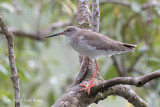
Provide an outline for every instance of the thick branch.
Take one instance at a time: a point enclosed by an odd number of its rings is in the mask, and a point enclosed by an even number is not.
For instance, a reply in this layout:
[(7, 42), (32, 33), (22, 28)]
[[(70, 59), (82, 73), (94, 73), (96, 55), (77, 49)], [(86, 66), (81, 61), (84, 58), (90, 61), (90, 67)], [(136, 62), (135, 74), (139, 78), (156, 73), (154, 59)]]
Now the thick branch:
[[(78, 27), (84, 29), (90, 29), (91, 23), (91, 14), (89, 8), (89, 0), (77, 0), (77, 19)], [(95, 68), (91, 66), (93, 66), (93, 62), (91, 60), (93, 59), (89, 58), (86, 58), (88, 57), (82, 56), (80, 54), (79, 58), (81, 65), (79, 72), (74, 82), (74, 86), (75, 85), (79, 84), (83, 80), (87, 77), (85, 76), (89, 77), (85, 74), (87, 73), (88, 74), (92, 74), (90, 73), (94, 72), (94, 70), (90, 68)], [(88, 67), (89, 66), (91, 67)]]
[(19, 77), (17, 71), (15, 60), (14, 53), (14, 35), (9, 31), (4, 22), (1, 16), (0, 17), (0, 24), (2, 31), (3, 31), (8, 42), (8, 53), (10, 65), (11, 71), (11, 77), (13, 84), (14, 90), (15, 106), (16, 107), (20, 107), (20, 90), (19, 81)]
[(148, 107), (148, 104), (141, 99), (132, 89), (130, 86), (126, 85), (115, 85), (115, 86), (108, 88), (102, 93), (100, 93), (96, 96), (95, 101), (95, 102), (99, 102), (100, 100), (104, 100), (106, 98), (111, 95), (117, 95), (122, 97), (126, 99), (127, 101), (128, 99), (128, 102), (132, 104), (136, 107)]
[(143, 101), (130, 87), (131, 86), (121, 85), (116, 85), (112, 87), (108, 88), (101, 93), (93, 94), (89, 96), (84, 92), (82, 92), (78, 91), (82, 88), (78, 85), (75, 86), (71, 88), (71, 89), (58, 99), (58, 101), (56, 101), (56, 103), (51, 107), (79, 107), (77, 106), (81, 107), (85, 107), (93, 103), (97, 103), (101, 100), (103, 100), (109, 96), (112, 95), (116, 95), (120, 96), (124, 98), (129, 102), (135, 106), (138, 107), (148, 107), (148, 104)]
[(155, 71), (153, 72), (140, 77), (119, 77), (108, 80), (105, 81), (97, 85), (92, 89), (94, 90), (91, 90), (91, 93), (94, 94), (98, 92), (106, 90), (106, 89), (115, 85), (121, 84), (134, 85), (138, 87), (140, 87), (147, 83), (148, 82), (159, 77), (160, 77), (160, 70)]
[(97, 32), (99, 31), (99, 20), (100, 16), (99, 5), (99, 0), (92, 0), (92, 31)]
[(77, 11), (78, 15), (77, 13), (77, 19), (78, 27), (84, 29), (90, 29), (91, 27), (91, 15), (90, 11), (89, 7), (90, 9), (89, 4), (89, 0), (77, 0)]

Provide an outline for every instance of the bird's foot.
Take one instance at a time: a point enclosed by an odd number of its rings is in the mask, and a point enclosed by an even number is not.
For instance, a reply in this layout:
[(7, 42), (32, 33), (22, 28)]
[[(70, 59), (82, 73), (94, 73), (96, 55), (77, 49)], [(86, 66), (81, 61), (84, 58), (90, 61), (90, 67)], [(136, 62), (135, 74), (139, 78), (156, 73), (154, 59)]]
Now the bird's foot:
[(89, 96), (90, 92), (91, 87), (92, 87), (96, 84), (94, 84), (90, 82), (91, 83), (85, 82), (82, 84), (79, 85), (83, 87), (85, 87), (78, 91), (81, 91), (86, 90)]

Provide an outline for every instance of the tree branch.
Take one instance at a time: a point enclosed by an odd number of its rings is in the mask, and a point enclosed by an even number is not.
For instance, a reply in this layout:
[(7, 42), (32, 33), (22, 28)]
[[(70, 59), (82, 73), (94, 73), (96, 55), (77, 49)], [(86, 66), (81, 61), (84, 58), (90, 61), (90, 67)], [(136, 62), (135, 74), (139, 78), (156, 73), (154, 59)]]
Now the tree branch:
[[(65, 22), (60, 21), (60, 22), (53, 23), (47, 28), (43, 31), (38, 31), (38, 33), (34, 32), (36, 33), (33, 33), (21, 30), (22, 29), (18, 29), (11, 27), (8, 29), (15, 35), (21, 37), (26, 37), (37, 40), (44, 40), (45, 37), (54, 30), (58, 28), (65, 27), (63, 26), (68, 26), (73, 24), (75, 20), (75, 14), (72, 19), (68, 20)], [(3, 32), (0, 28), (0, 33), (4, 33)]]
[(100, 92), (106, 90), (106, 89), (115, 85), (121, 84), (134, 85), (138, 87), (140, 87), (147, 83), (148, 82), (159, 77), (160, 77), (160, 70), (155, 71), (153, 72), (140, 77), (119, 77), (108, 80), (105, 81), (97, 85), (91, 89), (91, 93), (94, 94), (98, 92)]
[(17, 71), (15, 60), (14, 53), (14, 35), (9, 31), (4, 22), (1, 16), (0, 17), (0, 24), (2, 31), (3, 31), (8, 42), (8, 55), (10, 64), (11, 72), (11, 79), (13, 83), (14, 91), (15, 107), (20, 107), (20, 90), (19, 81), (19, 77)]
[(99, 20), (100, 16), (99, 5), (99, 0), (92, 0), (92, 31), (97, 32), (99, 31)]
[[(21, 37), (27, 37), (32, 39), (41, 40), (45, 39), (35, 33), (33, 33), (25, 31), (19, 29), (13, 28), (9, 28), (9, 31), (13, 33), (13, 34), (18, 36)], [(0, 33), (4, 33), (3, 32), (0, 28)]]
[(51, 107), (76, 107), (80, 106), (81, 107), (85, 107), (93, 103), (97, 103), (101, 100), (103, 100), (107, 98), (108, 96), (112, 95), (116, 95), (120, 96), (124, 98), (129, 102), (135, 106), (138, 107), (148, 107), (148, 104), (141, 99), (131, 88), (130, 86), (122, 85), (117, 85), (110, 87), (103, 91), (103, 93), (99, 92), (95, 94), (89, 95), (87, 93), (78, 91), (82, 88), (78, 85), (75, 86), (71, 88), (71, 89), (58, 99), (58, 101), (56, 101), (56, 103)]
[(102, 93), (99, 93), (99, 95), (97, 94), (95, 102), (97, 102), (97, 103), (101, 100), (103, 100), (109, 96), (112, 95), (117, 95), (122, 97), (126, 99), (127, 101), (128, 99), (128, 102), (132, 104), (136, 107), (148, 107), (148, 104), (141, 99), (132, 89), (130, 86), (126, 85), (115, 85), (115, 86), (108, 88)]
[[(78, 27), (84, 29), (90, 29), (91, 23), (91, 19), (90, 21), (91, 14), (89, 8), (89, 0), (80, 1), (82, 0), (77, 0), (77, 19)], [(83, 81), (86, 77), (88, 75), (86, 74), (90, 74), (95, 71), (91, 68), (94, 68), (94, 62), (93, 64), (92, 58), (88, 58), (84, 56), (81, 56), (80, 54), (79, 58), (80, 62), (80, 66), (81, 66), (78, 74), (75, 80), (73, 85), (76, 85)], [(89, 66), (91, 67), (88, 67)]]
[(91, 15), (90, 11), (89, 7), (90, 9), (89, 4), (89, 0), (77, 0), (77, 11), (78, 15), (77, 13), (77, 19), (78, 27), (84, 29), (90, 29), (91, 27)]

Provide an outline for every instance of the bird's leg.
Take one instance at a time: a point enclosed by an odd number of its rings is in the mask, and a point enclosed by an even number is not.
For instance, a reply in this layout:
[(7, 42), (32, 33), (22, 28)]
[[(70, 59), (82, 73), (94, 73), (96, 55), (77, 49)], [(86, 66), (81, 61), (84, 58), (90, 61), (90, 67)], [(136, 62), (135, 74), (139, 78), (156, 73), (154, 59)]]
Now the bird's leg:
[(80, 84), (80, 86), (86, 87), (80, 90), (80, 91), (85, 90), (87, 90), (88, 96), (90, 93), (91, 86), (92, 87), (96, 84), (93, 84), (94, 79), (97, 73), (98, 73), (99, 67), (97, 61), (95, 59), (95, 64), (96, 64), (94, 73), (92, 78), (90, 82), (91, 83), (85, 82), (84, 84)]

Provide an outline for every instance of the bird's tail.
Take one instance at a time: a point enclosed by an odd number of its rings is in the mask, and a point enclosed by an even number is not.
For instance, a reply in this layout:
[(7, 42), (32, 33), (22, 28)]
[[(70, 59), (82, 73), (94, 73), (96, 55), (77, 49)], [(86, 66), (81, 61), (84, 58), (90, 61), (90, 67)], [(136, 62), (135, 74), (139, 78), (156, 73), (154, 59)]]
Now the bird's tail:
[(122, 44), (127, 50), (132, 51), (134, 51), (137, 46), (138, 45), (128, 44), (124, 43)]

